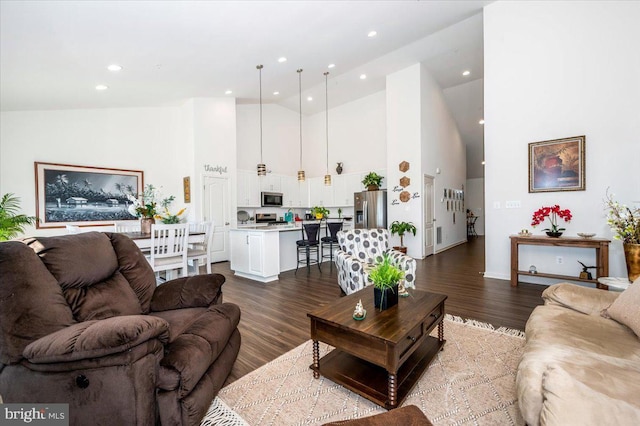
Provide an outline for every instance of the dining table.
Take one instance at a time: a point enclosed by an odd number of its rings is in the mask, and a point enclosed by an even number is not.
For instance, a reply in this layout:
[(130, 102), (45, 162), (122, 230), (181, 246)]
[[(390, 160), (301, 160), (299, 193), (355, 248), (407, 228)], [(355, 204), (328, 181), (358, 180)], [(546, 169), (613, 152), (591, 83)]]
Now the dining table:
[[(137, 246), (141, 249), (151, 249), (151, 233), (133, 232), (123, 232), (122, 235), (125, 235), (132, 239)], [(206, 235), (204, 232), (190, 232), (187, 240), (189, 244), (199, 244), (204, 243)]]

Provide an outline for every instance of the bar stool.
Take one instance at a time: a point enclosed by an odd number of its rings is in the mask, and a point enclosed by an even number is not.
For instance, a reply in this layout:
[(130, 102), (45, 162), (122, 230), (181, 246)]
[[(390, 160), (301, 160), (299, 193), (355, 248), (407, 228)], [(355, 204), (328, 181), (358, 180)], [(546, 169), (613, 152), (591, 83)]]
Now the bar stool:
[[(297, 251), (297, 261), (296, 270), (294, 274), (297, 273), (298, 268), (301, 263), (306, 264), (307, 268), (307, 274), (311, 273), (310, 272), (309, 266), (313, 264), (317, 264), (320, 271), (320, 247), (318, 238), (320, 225), (319, 222), (305, 223), (303, 222), (301, 230), (302, 232), (302, 240), (296, 241)], [(315, 262), (311, 257), (312, 252), (315, 252), (316, 256)], [(303, 253), (304, 257), (301, 261), (300, 255)]]
[[(329, 258), (331, 263), (330, 262), (330, 267), (332, 267), (333, 259), (333, 251), (334, 253), (333, 245), (339, 246), (338, 241), (337, 233), (342, 230), (343, 226), (343, 221), (342, 220), (338, 221), (326, 221), (325, 236), (321, 238), (321, 247), (322, 259)], [(328, 245), (329, 251), (329, 255), (325, 254), (325, 249)]]

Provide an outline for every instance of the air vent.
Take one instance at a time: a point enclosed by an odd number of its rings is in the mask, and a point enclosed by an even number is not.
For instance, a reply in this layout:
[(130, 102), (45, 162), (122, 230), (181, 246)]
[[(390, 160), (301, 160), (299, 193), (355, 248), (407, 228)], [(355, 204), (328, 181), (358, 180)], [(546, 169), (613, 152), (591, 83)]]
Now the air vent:
[(436, 227), (436, 243), (438, 244), (442, 244), (442, 227), (438, 226), (440, 227)]

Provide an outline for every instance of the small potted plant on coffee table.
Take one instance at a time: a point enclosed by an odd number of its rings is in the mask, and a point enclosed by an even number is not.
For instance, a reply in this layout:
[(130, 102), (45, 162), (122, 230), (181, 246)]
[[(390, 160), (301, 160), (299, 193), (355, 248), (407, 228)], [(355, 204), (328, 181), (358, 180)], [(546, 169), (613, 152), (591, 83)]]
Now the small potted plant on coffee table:
[(403, 222), (395, 221), (391, 224), (390, 231), (393, 236), (397, 234), (400, 238), (400, 246), (394, 246), (393, 249), (401, 252), (405, 254), (407, 253), (407, 249), (403, 243), (403, 237), (407, 232), (411, 232), (415, 236), (417, 231), (416, 227), (410, 222)]
[(404, 273), (394, 264), (391, 258), (388, 254), (384, 254), (381, 262), (375, 265), (373, 269), (369, 272), (369, 280), (373, 283), (374, 289), (374, 306), (382, 311), (396, 305), (398, 301), (398, 286), (400, 282), (404, 277)]

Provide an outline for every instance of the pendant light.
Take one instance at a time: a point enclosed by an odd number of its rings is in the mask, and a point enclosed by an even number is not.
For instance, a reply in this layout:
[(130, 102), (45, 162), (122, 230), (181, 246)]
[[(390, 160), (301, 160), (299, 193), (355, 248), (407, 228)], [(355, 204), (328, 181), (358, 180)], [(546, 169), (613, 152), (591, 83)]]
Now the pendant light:
[(259, 91), (260, 89), (259, 95), (260, 127), (260, 162), (257, 166), (257, 172), (258, 176), (266, 176), (266, 166), (263, 161), (263, 150), (262, 129), (263, 125), (262, 124), (262, 92), (261, 77), (263, 65), (257, 65), (256, 67), (259, 71)]
[(301, 80), (301, 74), (303, 71), (303, 69), (298, 69), (297, 71), (299, 78), (299, 106), (300, 128), (300, 166), (299, 170), (297, 174), (297, 178), (299, 182), (305, 182), (305, 172), (302, 168), (302, 103)]
[(329, 122), (328, 101), (328, 78), (329, 72), (324, 72), (325, 80), (325, 100), (326, 106), (325, 104), (326, 110), (326, 173), (324, 177), (324, 183), (327, 187), (331, 185), (331, 175), (329, 174), (328, 163), (329, 138), (328, 135)]

